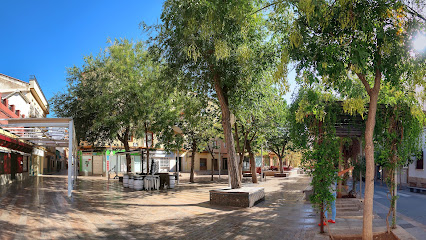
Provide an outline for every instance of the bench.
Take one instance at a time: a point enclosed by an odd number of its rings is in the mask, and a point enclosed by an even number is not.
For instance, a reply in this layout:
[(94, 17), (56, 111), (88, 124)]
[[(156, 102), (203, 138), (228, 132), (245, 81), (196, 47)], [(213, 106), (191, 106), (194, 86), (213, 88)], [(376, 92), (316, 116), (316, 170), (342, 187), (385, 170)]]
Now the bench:
[(252, 207), (259, 202), (265, 199), (264, 187), (243, 187), (238, 189), (234, 189), (226, 188), (214, 190), (210, 190), (210, 204), (213, 205), (227, 206), (240, 207)]
[(310, 197), (313, 193), (313, 187), (312, 185), (308, 185), (303, 192), (305, 195), (304, 199), (308, 201), (310, 200)]
[(414, 191), (418, 193), (426, 191), (426, 188), (416, 187), (410, 186), (408, 187), (410, 190), (410, 192), (414, 192)]
[(276, 173), (275, 172), (274, 177), (286, 177), (289, 175), (286, 173)]

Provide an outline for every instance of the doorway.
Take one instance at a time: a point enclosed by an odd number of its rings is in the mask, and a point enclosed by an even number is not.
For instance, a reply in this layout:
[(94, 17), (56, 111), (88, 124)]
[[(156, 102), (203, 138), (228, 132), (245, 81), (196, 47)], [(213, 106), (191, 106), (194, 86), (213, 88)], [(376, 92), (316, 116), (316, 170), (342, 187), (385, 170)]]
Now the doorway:
[(13, 153), (11, 153), (11, 180), (15, 180), (16, 179), (16, 175), (18, 166), (17, 164), (18, 162), (17, 158), (17, 154)]
[(207, 170), (207, 159), (205, 158), (200, 158), (200, 169), (201, 171), (206, 170)]
[(93, 166), (93, 175), (102, 175), (103, 173), (103, 156), (99, 155), (100, 156), (97, 155), (93, 156), (93, 162), (92, 160)]

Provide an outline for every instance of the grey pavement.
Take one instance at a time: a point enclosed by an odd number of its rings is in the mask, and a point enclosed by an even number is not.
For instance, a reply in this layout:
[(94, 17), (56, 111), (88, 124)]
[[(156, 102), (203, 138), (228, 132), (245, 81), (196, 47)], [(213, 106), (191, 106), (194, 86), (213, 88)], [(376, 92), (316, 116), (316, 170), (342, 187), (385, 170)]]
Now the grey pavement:
[[(426, 239), (426, 195), (419, 193), (413, 193), (406, 189), (396, 191), (399, 197), (397, 201), (397, 224), (407, 231), (409, 233), (418, 239)], [(388, 192), (387, 187), (378, 182), (375, 183), (374, 204), (374, 210), (381, 218), (385, 219), (389, 209), (390, 202), (387, 196)]]

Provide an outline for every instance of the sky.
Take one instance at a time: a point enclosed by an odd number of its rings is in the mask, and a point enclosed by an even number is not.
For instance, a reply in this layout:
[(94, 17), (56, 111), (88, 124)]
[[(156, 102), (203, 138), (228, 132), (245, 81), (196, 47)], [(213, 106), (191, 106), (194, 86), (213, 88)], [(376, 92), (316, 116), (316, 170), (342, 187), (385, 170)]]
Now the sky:
[[(163, 0), (127, 0), (123, 1), (99, 0), (82, 1), (78, 0), (40, 0), (36, 1), (12, 0), (0, 0), (0, 7), (2, 13), (0, 17), (0, 73), (28, 82), (31, 75), (35, 75), (48, 101), (56, 93), (66, 90), (66, 69), (73, 66), (80, 66), (84, 63), (83, 58), (91, 54), (96, 55), (102, 49), (108, 46), (107, 39), (126, 38), (136, 40), (142, 40), (146, 37), (138, 25), (143, 21), (150, 25), (160, 21)], [(290, 75), (291, 90), (284, 98), (289, 102), (295, 86), (294, 80), (294, 71)], [(53, 116), (52, 112), (49, 116)]]
[(102, 0), (39, 0), (35, 1), (11, 0), (0, 0), (0, 7), (2, 11), (0, 18), (0, 73), (28, 82), (31, 75), (35, 75), (48, 101), (57, 91), (64, 91), (66, 86), (66, 69), (75, 65), (80, 67), (83, 63), (83, 57), (92, 54), (96, 55), (101, 49), (106, 47), (108, 38), (125, 38), (137, 40), (142, 40), (145, 36), (139, 26), (140, 21), (152, 24), (160, 20), (163, 1), (157, 0), (148, 1), (144, 0), (108, 1)]

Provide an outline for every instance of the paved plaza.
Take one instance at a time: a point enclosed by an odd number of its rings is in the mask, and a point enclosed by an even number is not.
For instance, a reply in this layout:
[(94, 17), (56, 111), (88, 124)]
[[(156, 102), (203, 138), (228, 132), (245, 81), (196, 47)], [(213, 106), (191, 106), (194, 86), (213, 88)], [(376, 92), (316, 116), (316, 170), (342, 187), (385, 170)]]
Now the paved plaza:
[(207, 177), (194, 184), (188, 183), (185, 174), (176, 189), (146, 192), (124, 189), (117, 180), (108, 181), (104, 179), (93, 177), (80, 177), (72, 198), (66, 197), (66, 176), (38, 176), (24, 182), (1, 187), (0, 210), (1, 239), (314, 239), (319, 231), (317, 224), (318, 218), (312, 206), (304, 201), (302, 190), (309, 184), (310, 178), (302, 176), (287, 178), (269, 178), (257, 186), (265, 187), (266, 200), (249, 209), (211, 206), (209, 202), (209, 190), (227, 186), (227, 180), (222, 177), (222, 182), (210, 183)]

